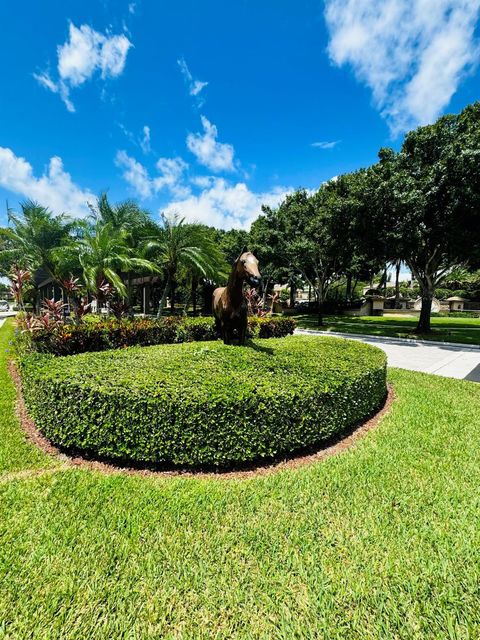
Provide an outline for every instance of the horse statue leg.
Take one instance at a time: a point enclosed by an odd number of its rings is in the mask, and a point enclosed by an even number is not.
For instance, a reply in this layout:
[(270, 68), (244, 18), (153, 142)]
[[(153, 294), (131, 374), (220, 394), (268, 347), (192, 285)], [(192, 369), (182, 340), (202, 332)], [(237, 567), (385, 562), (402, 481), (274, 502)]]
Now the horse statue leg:
[(231, 328), (228, 324), (224, 323), (223, 326), (223, 333), (222, 337), (223, 337), (224, 344), (229, 345), (231, 344), (232, 340), (232, 333)]
[(218, 339), (218, 336), (223, 337), (222, 323), (219, 318), (215, 316), (215, 329)]
[(240, 346), (244, 346), (246, 341), (247, 325), (247, 323), (246, 318), (244, 322), (243, 321), (240, 328), (239, 329), (239, 344)]

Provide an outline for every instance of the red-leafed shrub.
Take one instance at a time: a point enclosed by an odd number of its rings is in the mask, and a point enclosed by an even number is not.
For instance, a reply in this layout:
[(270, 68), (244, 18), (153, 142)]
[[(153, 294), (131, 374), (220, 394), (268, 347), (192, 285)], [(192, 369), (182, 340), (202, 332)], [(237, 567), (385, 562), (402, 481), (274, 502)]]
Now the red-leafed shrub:
[[(129, 347), (134, 345), (147, 346), (174, 343), (214, 340), (218, 338), (213, 318), (189, 318), (173, 316), (156, 320), (148, 318), (138, 318), (131, 320), (106, 319), (94, 323), (86, 322), (79, 324), (64, 324), (38, 328), (35, 332), (23, 332), (22, 339), (32, 350), (61, 356)], [(248, 320), (248, 334), (250, 338), (256, 338), (284, 337), (294, 332), (295, 321), (289, 318), (277, 317), (260, 318), (251, 316)]]

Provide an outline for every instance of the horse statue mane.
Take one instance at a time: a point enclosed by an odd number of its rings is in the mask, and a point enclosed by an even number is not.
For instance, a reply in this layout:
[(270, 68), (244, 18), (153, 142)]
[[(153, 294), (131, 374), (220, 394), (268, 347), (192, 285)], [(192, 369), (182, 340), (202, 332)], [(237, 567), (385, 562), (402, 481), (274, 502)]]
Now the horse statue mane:
[(258, 261), (254, 254), (249, 252), (245, 246), (234, 264), (226, 287), (216, 288), (213, 293), (213, 311), (217, 328), (225, 344), (231, 344), (236, 332), (239, 345), (245, 345), (247, 326), (247, 303), (243, 294), (243, 286), (246, 281), (251, 287), (257, 287), (261, 281), (261, 277), (258, 267)]

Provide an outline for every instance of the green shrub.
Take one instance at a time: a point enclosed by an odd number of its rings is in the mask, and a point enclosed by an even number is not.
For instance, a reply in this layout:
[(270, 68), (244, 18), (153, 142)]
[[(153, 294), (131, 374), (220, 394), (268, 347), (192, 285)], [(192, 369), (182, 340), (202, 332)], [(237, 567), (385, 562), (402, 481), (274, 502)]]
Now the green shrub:
[(21, 373), (26, 404), (39, 429), (54, 443), (67, 449), (78, 450), (113, 459), (155, 464), (172, 464), (188, 466), (223, 466), (286, 454), (320, 442), (363, 420), (379, 407), (386, 395), (386, 356), (377, 348), (352, 341), (308, 336), (296, 336), (280, 340), (255, 340), (247, 347), (227, 346), (220, 342), (189, 343), (83, 354), (64, 358), (35, 353), (21, 359)]
[[(172, 316), (156, 320), (145, 318), (118, 321), (113, 319), (90, 321), (79, 325), (67, 324), (51, 329), (22, 334), (22, 342), (29, 341), (31, 348), (42, 353), (49, 353), (61, 356), (123, 348), (136, 345), (146, 346), (184, 342), (214, 340), (217, 336), (214, 320), (210, 317), (200, 318), (192, 318), (177, 316)], [(261, 338), (282, 337), (293, 333), (295, 326), (294, 320), (286, 318), (276, 317), (259, 318), (251, 317), (248, 321), (248, 336)]]
[(450, 311), (448, 312), (440, 312), (436, 315), (439, 317), (465, 318), (480, 318), (480, 312), (476, 311)]
[(250, 317), (248, 320), (248, 333), (249, 337), (262, 338), (281, 338), (293, 333), (296, 326), (296, 321), (292, 318), (277, 316), (267, 318), (257, 317)]

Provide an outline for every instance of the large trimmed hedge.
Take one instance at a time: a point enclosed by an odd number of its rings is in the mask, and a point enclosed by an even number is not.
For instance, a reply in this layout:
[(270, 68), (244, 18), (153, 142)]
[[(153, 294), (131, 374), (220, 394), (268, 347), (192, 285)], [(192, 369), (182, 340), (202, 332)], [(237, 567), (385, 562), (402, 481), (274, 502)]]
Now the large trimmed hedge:
[[(83, 323), (78, 325), (64, 324), (47, 329), (21, 335), (29, 342), (26, 346), (43, 353), (50, 353), (60, 356), (122, 348), (138, 345), (145, 346), (195, 341), (209, 341), (218, 337), (213, 317), (192, 318), (179, 316), (172, 316), (157, 320), (146, 318), (136, 318), (132, 320), (121, 320), (109, 319)], [(294, 319), (280, 317), (248, 317), (248, 337), (265, 338), (286, 336), (293, 333), (296, 324)]]
[(191, 466), (224, 466), (243, 462), (270, 458), (316, 444), (361, 421), (378, 409), (386, 396), (386, 357), (378, 348), (352, 341), (308, 336), (295, 336), (280, 340), (255, 340), (250, 347), (226, 346), (221, 342), (189, 343), (83, 354), (62, 358), (33, 353), (21, 361), (23, 389), (28, 410), (39, 428), (52, 442), (65, 448), (84, 451), (103, 457), (149, 463)]

